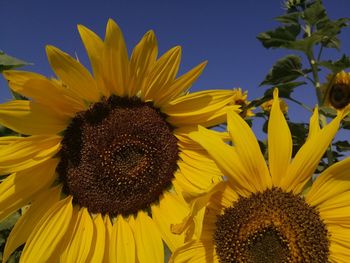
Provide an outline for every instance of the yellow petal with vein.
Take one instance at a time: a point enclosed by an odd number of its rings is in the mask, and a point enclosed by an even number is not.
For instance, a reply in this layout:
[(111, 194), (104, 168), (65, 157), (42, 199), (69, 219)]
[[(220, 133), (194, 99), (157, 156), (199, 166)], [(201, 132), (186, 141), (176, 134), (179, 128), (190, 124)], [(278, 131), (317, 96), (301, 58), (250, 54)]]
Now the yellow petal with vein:
[(135, 250), (135, 242), (133, 234), (128, 222), (121, 216), (119, 215), (114, 223), (111, 236), (111, 240), (109, 254), (110, 252), (109, 258), (111, 263), (135, 262), (136, 255)]
[(163, 245), (162, 238), (158, 229), (155, 224), (149, 216), (143, 211), (139, 211), (135, 219), (132, 216), (129, 223), (133, 231), (135, 239), (136, 251), (136, 256), (139, 263), (146, 263), (151, 260), (155, 263), (160, 263), (164, 262), (164, 250)]
[(104, 43), (99, 36), (89, 29), (81, 25), (78, 25), (78, 30), (80, 34), (81, 38), (83, 42), (89, 58), (94, 76), (98, 89), (102, 92), (104, 96), (109, 97), (110, 91), (106, 88), (103, 80), (102, 63), (102, 59), (104, 47)]
[(91, 218), (89, 213), (86, 208), (80, 208), (78, 213), (77, 222), (74, 230), (73, 230), (71, 239), (66, 248), (64, 261), (69, 262), (74, 262), (81, 263), (86, 262), (89, 255), (93, 236), (94, 230), (94, 226)]
[(231, 136), (235, 151), (236, 151), (237, 155), (246, 171), (245, 177), (254, 188), (254, 192), (261, 191), (261, 192), (268, 188), (272, 187), (272, 181), (267, 167), (266, 162), (262, 154), (257, 140), (253, 132), (247, 123), (237, 114), (233, 112), (230, 112), (227, 114), (228, 130)]
[(37, 166), (21, 171), (12, 174), (2, 181), (0, 185), (0, 221), (9, 215), (30, 202), (33, 197), (39, 190), (50, 186), (56, 178), (55, 173), (56, 167), (58, 163), (59, 159), (51, 159)]
[(318, 134), (321, 129), (320, 128), (319, 116), (318, 111), (318, 107), (316, 106), (310, 119), (309, 132), (307, 139), (309, 139), (313, 137)]
[(57, 153), (60, 149), (60, 145), (61, 137), (57, 136), (46, 136), (36, 135), (38, 136), (22, 137), (12, 143), (9, 144), (0, 148), (0, 173), (2, 175), (20, 171), (37, 165), (44, 162), (49, 159)]
[(290, 130), (283, 114), (280, 108), (280, 104), (278, 96), (278, 89), (275, 89), (273, 94), (274, 98), (269, 120), (268, 127), (268, 145), (269, 167), (273, 183), (275, 186), (279, 186), (279, 182), (284, 175), (286, 170), (290, 162), (292, 153), (292, 139)]
[(206, 91), (202, 91), (182, 96), (161, 107), (161, 111), (168, 115), (167, 121), (176, 127), (201, 125), (206, 126), (212, 126), (220, 123), (225, 122), (227, 111), (232, 110), (239, 112), (239, 105), (234, 105), (227, 107), (233, 100), (235, 93), (230, 90), (208, 90)]
[(316, 134), (306, 141), (304, 145), (300, 149), (292, 161), (288, 169), (286, 176), (282, 178), (280, 186), (287, 191), (292, 191), (296, 194), (301, 192), (305, 184), (310, 178), (314, 172), (318, 164), (324, 153), (334, 137), (339, 128), (340, 122), (343, 117), (342, 113), (338, 115), (335, 119)]
[(161, 94), (165, 92), (170, 84), (174, 81), (179, 68), (181, 57), (181, 47), (177, 46), (168, 51), (157, 60), (149, 74), (146, 85), (145, 85), (141, 95), (145, 100), (153, 100), (156, 102), (158, 98), (160, 98)]
[(126, 82), (128, 75), (128, 69), (129, 65), (127, 49), (125, 43), (123, 35), (120, 29), (116, 23), (111, 19), (109, 19), (107, 24), (104, 49), (103, 56), (103, 70), (105, 83), (106, 87), (110, 89), (114, 93), (119, 96), (123, 96), (127, 95), (127, 91)]
[(53, 46), (47, 46), (46, 51), (50, 64), (53, 70), (58, 77), (60, 79), (66, 84), (68, 85), (68, 89), (81, 98), (87, 101), (92, 102), (96, 102), (100, 99), (100, 94), (95, 81), (87, 69), (83, 66), (76, 60), (71, 57), (66, 53)]
[(318, 206), (324, 202), (334, 197), (336, 197), (340, 194), (344, 192), (350, 191), (350, 180), (349, 176), (350, 172), (350, 158), (346, 158), (346, 159), (334, 164), (328, 168), (320, 174), (312, 185), (309, 191), (306, 196), (307, 203), (313, 206)]
[(11, 231), (6, 243), (3, 256), (3, 262), (6, 262), (9, 256), (21, 245), (25, 243), (35, 227), (43, 216), (54, 204), (58, 202), (60, 197), (61, 191), (61, 187), (56, 187), (51, 189), (43, 191), (38, 195), (34, 199), (30, 207), (19, 219), (16, 223), (14, 227)]
[[(181, 245), (183, 244), (185, 237), (185, 233), (179, 234), (175, 234), (171, 232), (170, 227), (173, 224), (181, 222), (183, 218), (189, 214), (189, 208), (186, 203), (179, 198), (175, 193), (165, 192), (161, 197), (158, 205), (155, 204), (151, 206), (152, 212), (152, 218), (158, 227), (163, 239), (166, 243), (170, 250), (173, 251)], [(170, 214), (169, 211), (173, 211)]]
[[(22, 71), (10, 70), (6, 72), (6, 77), (9, 81), (12, 90), (28, 98), (30, 98), (34, 101), (46, 106), (52, 110), (62, 114), (65, 114), (83, 110), (85, 109), (83, 101), (78, 98), (64, 86), (58, 84), (57, 80), (50, 80), (41, 75), (33, 73)], [(60, 109), (55, 109), (58, 107)]]
[(168, 86), (164, 92), (162, 92), (157, 96), (157, 100), (155, 101), (155, 105), (161, 106), (182, 95), (186, 94), (186, 93), (201, 74), (205, 67), (207, 63), (208, 62), (203, 62), (178, 78), (172, 82), (170, 86)]
[(70, 121), (69, 117), (49, 110), (48, 108), (40, 104), (25, 100), (16, 100), (0, 104), (0, 124), (5, 126), (19, 133), (28, 135), (49, 134), (56, 134), (60, 132), (66, 128)]
[(105, 251), (105, 247), (106, 231), (104, 223), (101, 214), (97, 214), (97, 216), (93, 219), (94, 229), (94, 234), (90, 250), (90, 252), (89, 256), (87, 260), (88, 262), (99, 263), (103, 262), (104, 255)]
[(186, 243), (181, 247), (177, 250), (174, 253), (169, 261), (169, 263), (183, 263), (187, 262), (196, 263), (204, 263), (202, 262), (211, 263), (219, 263), (219, 261), (216, 255), (214, 245), (212, 242), (206, 242), (204, 243), (200, 241), (192, 241), (187, 243)]
[(68, 197), (54, 204), (42, 218), (37, 225), (33, 230), (27, 241), (22, 253), (21, 258), (21, 262), (46, 262), (55, 251), (58, 247), (61, 241), (64, 237), (69, 226), (72, 215), (73, 208), (72, 205), (72, 197)]
[[(202, 234), (203, 223), (206, 207), (208, 205), (209, 201), (216, 193), (224, 191), (226, 184), (225, 182), (219, 182), (211, 187), (207, 192), (195, 199), (191, 203), (190, 213), (184, 218), (183, 218), (182, 222), (178, 222), (171, 226), (171, 231), (175, 234), (179, 234), (183, 233), (191, 227), (192, 223), (194, 223), (194, 233), (193, 231), (194, 238), (200, 238)], [(191, 238), (193, 237), (188, 237)]]
[(157, 41), (153, 31), (151, 30), (145, 34), (141, 40), (136, 46), (133, 51), (131, 56), (129, 68), (129, 78), (127, 86), (128, 88), (127, 92), (129, 97), (136, 95), (138, 91), (143, 89), (150, 70), (153, 66), (156, 61), (157, 56), (158, 52)]
[[(112, 250), (114, 250), (114, 248), (116, 244), (116, 240), (115, 239), (112, 243), (112, 233), (113, 227), (111, 223), (111, 221), (108, 214), (104, 216), (104, 223), (106, 232), (105, 233), (105, 247), (103, 263), (110, 263), (112, 260), (109, 259), (112, 254)], [(112, 249), (112, 245), (114, 246), (113, 249)]]
[(226, 144), (218, 137), (214, 135), (206, 129), (202, 127), (199, 127), (199, 131), (191, 133), (190, 136), (193, 140), (197, 141), (202, 147), (206, 149), (224, 175), (232, 182), (233, 188), (236, 192), (243, 196), (249, 196), (253, 192), (254, 192), (262, 186), (256, 185), (258, 182), (248, 173), (247, 169), (243, 164), (239, 156), (234, 147), (232, 147)]
[(0, 148), (8, 145), (16, 141), (20, 138), (22, 137), (16, 136), (2, 136), (4, 137), (0, 137)]

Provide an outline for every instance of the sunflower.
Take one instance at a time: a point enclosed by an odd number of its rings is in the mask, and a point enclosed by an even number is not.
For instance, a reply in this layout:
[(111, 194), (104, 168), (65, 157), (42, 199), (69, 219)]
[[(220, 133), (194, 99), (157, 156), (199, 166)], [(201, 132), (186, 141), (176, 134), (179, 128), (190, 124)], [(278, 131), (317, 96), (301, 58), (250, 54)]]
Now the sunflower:
[(330, 75), (327, 77), (328, 81), (322, 86), (323, 91), (324, 89), (325, 97), (325, 104), (329, 106), (331, 106), (336, 109), (341, 109), (347, 106), (350, 102), (350, 73), (344, 71), (338, 72), (340, 73)]
[[(261, 109), (266, 113), (269, 113), (271, 110), (274, 99), (272, 99), (265, 102), (260, 105)], [(284, 100), (280, 98), (279, 101), (281, 111), (285, 114), (287, 114), (288, 110), (288, 105)]]
[(324, 152), (333, 138), (345, 113), (340, 111), (338, 116), (324, 128), (320, 129), (317, 108), (311, 118), (308, 139), (293, 159), (291, 159), (292, 149), (291, 133), (280, 107), (277, 89), (275, 91), (268, 129), (269, 167), (267, 166), (256, 139), (250, 128), (238, 114), (232, 112), (228, 113), (228, 128), (234, 146), (228, 145), (203, 127), (189, 135), (206, 149), (227, 179), (214, 185), (209, 191), (193, 201), (191, 213), (179, 224), (172, 227), (174, 233), (187, 232), (189, 236), (185, 244), (177, 249), (171, 258), (171, 262), (327, 262), (350, 262), (349, 246), (350, 240), (350, 157), (331, 166), (320, 174), (310, 187), (310, 180)]
[[(177, 78), (181, 53), (180, 47), (174, 47), (157, 59), (157, 40), (152, 30), (146, 33), (129, 57), (121, 31), (113, 20), (108, 20), (104, 41), (86, 27), (79, 25), (78, 29), (90, 59), (93, 75), (77, 61), (51, 45), (46, 49), (49, 62), (57, 78), (49, 79), (39, 74), (20, 71), (8, 71), (4, 73), (12, 90), (32, 99), (11, 101), (0, 105), (0, 123), (25, 137), (8, 136), (0, 138), (0, 175), (9, 175), (0, 185), (0, 221), (25, 205), (30, 204), (30, 208), (21, 216), (8, 237), (4, 253), (4, 262), (19, 245), (25, 244), (21, 257), (21, 262), (150, 262), (162, 262), (164, 258), (163, 240), (172, 251), (183, 242), (184, 237), (172, 234), (169, 227), (172, 220), (180, 220), (188, 211), (181, 193), (189, 190), (192, 196), (202, 192), (220, 175), (205, 176), (204, 170), (215, 170), (215, 163), (209, 160), (199, 146), (188, 137), (188, 133), (196, 129), (197, 125), (212, 126), (225, 121), (227, 109), (239, 111), (239, 106), (231, 105), (235, 92), (227, 90), (205, 91), (188, 94), (189, 88), (201, 73), (206, 63), (201, 64)], [(194, 167), (202, 167), (203, 172), (192, 176)]]
[(233, 90), (235, 94), (233, 101), (233, 104), (242, 106), (241, 107), (241, 111), (240, 114), (243, 118), (247, 117), (251, 117), (255, 115), (254, 114), (252, 110), (255, 109), (252, 107), (248, 108), (250, 101), (247, 100), (248, 95), (248, 91), (244, 91), (244, 93), (241, 88), (234, 88)]

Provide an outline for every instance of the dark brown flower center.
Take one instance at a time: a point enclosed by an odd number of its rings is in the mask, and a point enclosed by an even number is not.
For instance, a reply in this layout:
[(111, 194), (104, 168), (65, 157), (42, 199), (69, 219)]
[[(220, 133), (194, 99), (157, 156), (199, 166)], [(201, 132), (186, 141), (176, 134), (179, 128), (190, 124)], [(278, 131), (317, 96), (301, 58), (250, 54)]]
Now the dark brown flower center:
[(157, 201), (164, 190), (170, 186), (173, 175), (177, 168), (178, 153), (177, 140), (173, 133), (173, 128), (166, 121), (164, 115), (150, 103), (146, 103), (135, 97), (131, 98), (124, 98), (113, 96), (94, 104), (88, 110), (77, 114), (65, 132), (60, 153), (61, 160), (58, 166), (57, 171), (63, 184), (63, 189), (66, 194), (73, 196), (73, 201), (80, 206), (87, 207), (91, 213), (99, 213), (113, 215), (121, 214), (126, 215), (133, 214), (140, 210), (148, 208), (150, 204)]
[(331, 104), (334, 108), (339, 109), (343, 108), (350, 103), (350, 86), (345, 84), (334, 84), (331, 88), (329, 98)]
[(216, 252), (219, 258), (220, 262), (271, 263), (299, 262), (306, 263), (321, 262), (323, 263), (328, 262), (329, 246), (328, 231), (319, 214), (315, 208), (309, 206), (302, 198), (291, 193), (287, 193), (278, 188), (273, 188), (260, 193), (255, 193), (246, 199), (242, 197), (230, 207), (225, 209), (223, 214), (218, 217), (214, 234), (215, 246)]

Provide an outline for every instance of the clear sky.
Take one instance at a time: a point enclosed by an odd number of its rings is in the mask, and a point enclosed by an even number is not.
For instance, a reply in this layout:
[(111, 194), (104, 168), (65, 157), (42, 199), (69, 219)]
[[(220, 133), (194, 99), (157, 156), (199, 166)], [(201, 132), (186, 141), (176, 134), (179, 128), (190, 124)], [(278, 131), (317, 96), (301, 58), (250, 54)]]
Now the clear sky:
[[(206, 0), (102, 0), (98, 1), (86, 0), (62, 0), (58, 1), (38, 0), (0, 0), (1, 21), (0, 32), (0, 49), (11, 55), (35, 64), (24, 69), (41, 73), (48, 76), (53, 76), (45, 55), (45, 45), (50, 44), (56, 46), (72, 55), (77, 55), (84, 65), (88, 65), (85, 51), (76, 28), (76, 24), (83, 24), (103, 36), (108, 18), (112, 18), (120, 25), (130, 51), (145, 32), (151, 29), (155, 31), (161, 53), (176, 45), (181, 45), (183, 53), (180, 73), (188, 70), (204, 60), (209, 60), (208, 66), (194, 86), (192, 90), (215, 89), (227, 89), (235, 87), (241, 87), (247, 90), (250, 99), (256, 98), (264, 93), (265, 87), (257, 88), (259, 84), (277, 59), (292, 52), (273, 50), (266, 50), (256, 38), (259, 33), (273, 28), (278, 24), (272, 18), (282, 14), (282, 0), (247, 0), (243, 1), (227, 0), (210, 1)], [(350, 0), (323, 0), (330, 18), (350, 17)], [(311, 105), (316, 102), (314, 91), (308, 86), (301, 86), (297, 96)], [(350, 29), (345, 29), (342, 35), (343, 44), (342, 50), (350, 55)], [(297, 107), (291, 106), (291, 120), (301, 119), (310, 114)], [(11, 97), (7, 90), (5, 81), (0, 76), (0, 101), (7, 101)], [(335, 52), (329, 53), (334, 56)]]

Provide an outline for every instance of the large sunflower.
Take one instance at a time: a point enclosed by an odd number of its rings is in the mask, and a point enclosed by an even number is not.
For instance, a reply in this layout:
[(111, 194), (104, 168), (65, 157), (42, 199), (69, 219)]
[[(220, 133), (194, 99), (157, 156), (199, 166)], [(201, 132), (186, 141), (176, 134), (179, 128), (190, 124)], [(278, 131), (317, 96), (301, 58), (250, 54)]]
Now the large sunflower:
[[(206, 159), (206, 153), (186, 135), (198, 125), (211, 126), (225, 121), (227, 109), (238, 111), (239, 106), (231, 104), (235, 92), (227, 90), (205, 91), (189, 94), (188, 89), (201, 73), (206, 63), (202, 63), (176, 79), (180, 61), (181, 47), (173, 48), (157, 59), (157, 43), (153, 32), (149, 31), (135, 47), (129, 59), (122, 33), (114, 21), (109, 20), (104, 41), (86, 27), (77, 26), (90, 59), (93, 75), (77, 61), (55, 47), (48, 46), (46, 50), (49, 62), (58, 79), (49, 79), (34, 73), (8, 70), (4, 74), (12, 89), (32, 100), (15, 100), (0, 105), (0, 123), (27, 137), (0, 137), (0, 175), (9, 175), (0, 185), (0, 221), (28, 203), (30, 207), (20, 218), (8, 238), (4, 253), (4, 262), (19, 245), (25, 244), (21, 257), (21, 262), (136, 262), (163, 262), (163, 239), (172, 251), (183, 242), (184, 237), (173, 235), (168, 228), (173, 220), (178, 220), (189, 211), (178, 192), (189, 192), (189, 196), (195, 195), (206, 189), (219, 174), (208, 176), (203, 171), (215, 169), (215, 162)], [(202, 173), (193, 174), (194, 167), (202, 167)]]
[(292, 141), (290, 131), (279, 105), (278, 94), (276, 89), (268, 127), (268, 167), (261, 153), (258, 142), (248, 125), (236, 114), (232, 112), (228, 114), (228, 128), (234, 146), (230, 146), (204, 128), (190, 135), (195, 140), (203, 146), (215, 161), (222, 172), (227, 178), (227, 182), (219, 182), (207, 193), (196, 199), (192, 204), (192, 211), (181, 224), (173, 226), (173, 232), (188, 232), (191, 239), (175, 251), (172, 258), (172, 262), (277, 262), (334, 262), (341, 263), (350, 262), (350, 175), (350, 157), (333, 165), (320, 174), (309, 188), (309, 182), (324, 152), (333, 138), (345, 113), (341, 111), (329, 125), (320, 130), (317, 108), (311, 118), (309, 135), (305, 143), (292, 160)]

